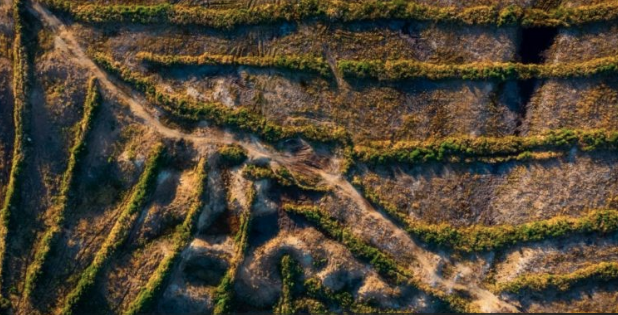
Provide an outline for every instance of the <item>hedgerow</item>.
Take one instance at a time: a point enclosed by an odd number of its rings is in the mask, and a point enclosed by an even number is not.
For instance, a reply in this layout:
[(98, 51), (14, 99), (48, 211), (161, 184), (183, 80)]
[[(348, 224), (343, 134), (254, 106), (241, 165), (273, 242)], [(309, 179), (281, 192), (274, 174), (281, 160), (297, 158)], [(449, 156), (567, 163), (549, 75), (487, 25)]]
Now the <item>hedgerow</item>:
[(511, 136), (498, 138), (486, 137), (451, 137), (444, 139), (418, 142), (371, 142), (366, 145), (355, 146), (352, 155), (353, 159), (360, 162), (380, 164), (401, 163), (420, 163), (432, 161), (461, 161), (468, 158), (491, 157), (514, 157), (519, 160), (529, 159), (533, 156), (529, 152), (536, 151), (568, 150), (574, 147), (578, 147), (585, 151), (601, 149), (614, 150), (618, 149), (618, 131), (594, 130), (577, 130), (562, 129), (550, 131), (544, 134), (525, 137)]
[(485, 5), (463, 8), (452, 6), (441, 7), (400, 0), (393, 1), (369, 0), (360, 2), (317, 0), (305, 0), (258, 6), (252, 9), (215, 9), (193, 6), (165, 4), (147, 5), (117, 5), (75, 4), (67, 0), (41, 0), (54, 9), (71, 13), (78, 20), (94, 23), (119, 23), (198, 25), (216, 28), (227, 29), (242, 25), (252, 25), (299, 21), (305, 19), (318, 19), (333, 22), (346, 22), (391, 19), (426, 21), (467, 25), (481, 25), (510, 26), (519, 24), (525, 27), (566, 27), (590, 23), (615, 20), (618, 16), (618, 4), (614, 1), (571, 8), (561, 7), (549, 11), (512, 5), (501, 7), (494, 5)]
[(263, 68), (269, 67), (285, 69), (293, 71), (304, 71), (316, 73), (325, 77), (330, 77), (331, 73), (329, 65), (322, 57), (317, 57), (306, 55), (272, 56), (264, 56), (260, 57), (250, 56), (218, 55), (205, 53), (199, 56), (161, 55), (146, 52), (141, 52), (136, 55), (137, 59), (159, 66), (171, 67), (176, 66), (247, 66)]
[(302, 272), (296, 261), (294, 261), (292, 257), (288, 255), (284, 255), (281, 260), (281, 267), (282, 291), (281, 296), (274, 308), (274, 314), (296, 314), (294, 306), (294, 297), (293, 295), (295, 287), (298, 286), (299, 277)]
[(79, 304), (82, 299), (94, 285), (97, 277), (111, 256), (115, 253), (116, 249), (124, 243), (128, 236), (131, 228), (137, 219), (137, 214), (144, 206), (150, 193), (153, 189), (160, 168), (164, 159), (165, 148), (163, 144), (156, 145), (146, 163), (145, 169), (133, 189), (125, 207), (120, 214), (113, 228), (91, 263), (82, 273), (75, 288), (66, 296), (62, 312), (62, 314), (69, 315), (74, 313)]
[(498, 285), (498, 291), (505, 292), (516, 293), (527, 290), (541, 292), (551, 289), (565, 292), (577, 285), (586, 281), (594, 281), (595, 283), (601, 281), (606, 282), (618, 280), (618, 263), (612, 262), (603, 262), (583, 268), (571, 273), (554, 275), (550, 274), (538, 274), (521, 276), (512, 281)]
[(282, 126), (269, 121), (264, 117), (254, 113), (246, 108), (240, 107), (233, 109), (219, 103), (203, 103), (181, 96), (171, 95), (162, 91), (152, 78), (144, 77), (113, 61), (110, 57), (101, 53), (97, 53), (93, 56), (93, 60), (106, 70), (145, 94), (149, 100), (174, 117), (189, 121), (207, 120), (219, 126), (232, 127), (245, 132), (251, 132), (265, 140), (272, 142), (299, 136), (311, 141), (340, 143), (345, 144), (349, 143), (349, 134), (342, 128), (329, 128), (310, 125), (300, 126)]
[(474, 312), (475, 308), (467, 301), (460, 297), (452, 294), (446, 294), (435, 289), (417, 280), (413, 273), (409, 270), (399, 265), (393, 258), (355, 236), (351, 231), (329, 216), (316, 207), (285, 204), (283, 207), (284, 211), (300, 215), (316, 225), (319, 229), (329, 237), (343, 244), (356, 257), (371, 264), (381, 276), (396, 283), (411, 285), (421, 290), (447, 304), (453, 311), (462, 312)]
[(178, 260), (183, 249), (190, 243), (191, 239), (195, 232), (195, 227), (198, 216), (204, 205), (203, 198), (207, 180), (207, 175), (208, 167), (205, 157), (198, 162), (197, 171), (197, 184), (194, 199), (182, 224), (177, 227), (172, 237), (172, 252), (163, 259), (148, 281), (145, 287), (141, 288), (137, 296), (128, 307), (124, 314), (129, 315), (143, 314), (149, 312), (153, 304), (162, 292), (168, 279), (172, 272), (172, 268)]
[(325, 186), (320, 186), (315, 182), (298, 174), (294, 174), (284, 167), (281, 167), (274, 171), (269, 167), (259, 166), (251, 164), (247, 164), (243, 170), (243, 175), (248, 178), (255, 180), (268, 179), (272, 180), (283, 187), (295, 187), (301, 190), (313, 192), (327, 192), (331, 190)]
[(230, 267), (215, 291), (213, 299), (214, 308), (213, 313), (216, 314), (227, 314), (232, 312), (232, 307), (234, 299), (234, 285), (238, 269), (244, 258), (248, 245), (248, 240), (251, 223), (251, 211), (256, 195), (255, 189), (252, 185), (247, 194), (247, 197), (249, 208), (241, 213), (239, 230), (238, 231), (234, 238), (235, 246), (235, 253), (230, 264)]
[(24, 297), (30, 298), (35, 286), (43, 271), (43, 267), (52, 248), (60, 235), (62, 226), (65, 218), (70, 191), (74, 183), (74, 173), (80, 160), (86, 152), (86, 140), (93, 123), (94, 117), (101, 102), (100, 95), (97, 89), (96, 80), (94, 78), (89, 81), (87, 94), (83, 112), (83, 117), (79, 123), (75, 126), (75, 136), (72, 146), (69, 151), (69, 157), (67, 167), (63, 175), (60, 185), (58, 198), (55, 199), (55, 203), (52, 207), (52, 223), (41, 238), (35, 252), (33, 260), (27, 270), (24, 286)]
[(382, 209), (392, 218), (396, 220), (410, 235), (430, 244), (448, 247), (459, 251), (468, 252), (489, 251), (527, 242), (539, 241), (550, 238), (555, 238), (572, 235), (578, 233), (606, 233), (618, 231), (618, 210), (593, 210), (578, 218), (559, 216), (551, 219), (518, 225), (477, 226), (457, 228), (445, 223), (441, 224), (430, 224), (412, 219), (409, 215), (392, 204), (385, 201), (375, 192), (361, 183), (360, 179), (356, 178), (353, 182), (368, 200)]
[[(24, 17), (26, 6), (25, 0), (15, 0), (13, 3), (13, 14), (15, 34), (15, 38), (13, 44), (13, 84), (14, 106), (13, 110), (14, 132), (14, 140), (11, 167), (8, 183), (6, 187), (5, 197), (0, 210), (0, 289), (3, 284), (3, 279), (6, 255), (7, 243), (10, 236), (11, 216), (16, 209), (20, 196), (19, 188), (22, 182), (22, 173), (25, 166), (27, 151), (26, 133), (28, 129), (27, 118), (30, 109), (28, 99), (30, 94), (31, 76), (31, 70), (28, 61), (29, 53), (26, 41), (27, 32)], [(3, 296), (0, 300), (0, 308), (8, 307), (9, 302)]]
[(346, 77), (378, 79), (384, 81), (393, 81), (415, 79), (441, 80), (450, 79), (475, 80), (525, 80), (535, 78), (562, 78), (587, 77), (595, 75), (612, 74), (618, 72), (618, 57), (610, 56), (581, 62), (552, 64), (527, 64), (508, 62), (480, 62), (464, 64), (438, 64), (409, 60), (390, 60), (386, 61), (374, 60), (363, 60), (359, 61), (347, 60), (338, 61), (337, 69)]

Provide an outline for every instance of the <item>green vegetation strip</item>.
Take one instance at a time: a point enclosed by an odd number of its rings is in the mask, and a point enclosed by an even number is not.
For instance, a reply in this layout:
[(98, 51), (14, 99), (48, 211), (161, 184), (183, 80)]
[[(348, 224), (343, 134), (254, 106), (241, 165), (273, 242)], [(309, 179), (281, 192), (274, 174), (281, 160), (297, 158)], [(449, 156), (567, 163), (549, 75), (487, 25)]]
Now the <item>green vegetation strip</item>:
[(572, 273), (555, 275), (547, 274), (526, 275), (517, 278), (511, 282), (500, 284), (497, 286), (499, 291), (505, 292), (516, 293), (526, 290), (541, 292), (552, 289), (564, 292), (572, 288), (576, 285), (588, 281), (599, 281), (608, 282), (618, 279), (618, 263), (614, 262), (604, 262), (592, 265), (578, 270)]
[(287, 1), (276, 4), (257, 6), (251, 9), (213, 9), (195, 6), (165, 4), (149, 5), (106, 5), (73, 3), (69, 0), (42, 0), (42, 2), (55, 9), (71, 13), (78, 20), (94, 23), (115, 23), (119, 22), (153, 24), (199, 25), (216, 28), (229, 29), (237, 26), (299, 21), (305, 19), (318, 19), (336, 22), (367, 21), (385, 19), (397, 19), (461, 24), (466, 25), (491, 25), (500, 26), (521, 25), (525, 27), (566, 27), (595, 22), (614, 20), (618, 18), (618, 3), (614, 1), (571, 8), (561, 7), (549, 11), (512, 5), (503, 7), (495, 5), (485, 5), (463, 8), (452, 6), (443, 7), (426, 5), (404, 0), (386, 1), (381, 0), (349, 1), (311, 0)]
[(282, 209), (288, 212), (300, 215), (316, 225), (323, 233), (346, 246), (354, 256), (371, 264), (381, 276), (385, 278), (401, 284), (408, 284), (436, 298), (445, 303), (454, 311), (466, 313), (475, 311), (469, 302), (460, 297), (453, 294), (446, 294), (435, 289), (417, 280), (413, 273), (409, 270), (399, 265), (393, 258), (367, 243), (356, 236), (348, 229), (344, 227), (338, 222), (316, 207), (306, 206), (298, 206), (287, 204)]
[(486, 137), (453, 137), (444, 139), (421, 142), (371, 142), (366, 145), (359, 145), (355, 147), (352, 156), (353, 160), (368, 163), (382, 164), (401, 163), (418, 163), (449, 160), (455, 162), (463, 159), (484, 157), (491, 158), (512, 157), (517, 160), (524, 160), (533, 158), (533, 151), (569, 150), (575, 146), (585, 151), (597, 150), (601, 149), (610, 150), (618, 150), (618, 131), (594, 130), (576, 130), (560, 129), (539, 135), (524, 137), (510, 136), (498, 138)]
[[(25, 134), (27, 130), (26, 118), (29, 110), (28, 98), (30, 93), (30, 67), (28, 63), (28, 53), (25, 41), (26, 33), (23, 17), (26, 7), (25, 0), (15, 0), (13, 3), (13, 13), (15, 33), (15, 38), (13, 44), (13, 84), (14, 106), (13, 112), (14, 126), (14, 139), (11, 170), (9, 176), (9, 181), (6, 190), (5, 197), (0, 210), (0, 288), (4, 285), (2, 277), (6, 273), (5, 266), (6, 252), (11, 222), (11, 213), (16, 210), (20, 195), (19, 187), (20, 187), (22, 180), (21, 176), (24, 168), (27, 142)], [(6, 300), (0, 301), (0, 308), (6, 307)]]
[(177, 227), (172, 237), (172, 252), (163, 259), (149, 280), (145, 287), (141, 288), (136, 298), (131, 303), (124, 313), (126, 315), (134, 315), (148, 313), (155, 302), (162, 292), (165, 287), (164, 285), (167, 281), (172, 272), (172, 268), (180, 256), (181, 252), (190, 242), (195, 231), (195, 227), (198, 216), (204, 205), (203, 197), (206, 185), (208, 167), (205, 157), (198, 162), (197, 171), (197, 185), (193, 202), (190, 207), (186, 217), (183, 223)]
[(233, 310), (234, 298), (234, 285), (238, 269), (244, 259), (248, 245), (248, 241), (251, 224), (251, 212), (256, 196), (256, 192), (253, 184), (247, 193), (247, 201), (250, 208), (243, 211), (240, 217), (240, 224), (239, 229), (234, 239), (235, 245), (235, 253), (232, 259), (230, 267), (223, 278), (221, 282), (216, 289), (213, 299), (214, 307), (213, 314), (230, 314)]
[(130, 195), (125, 208), (123, 209), (110, 233), (90, 264), (82, 273), (76, 286), (66, 297), (62, 313), (66, 315), (74, 314), (79, 304), (82, 299), (94, 285), (97, 277), (107, 262), (119, 246), (125, 242), (131, 229), (138, 217), (138, 213), (144, 206), (149, 195), (153, 189), (160, 168), (164, 159), (165, 148), (163, 144), (157, 144), (151, 153), (146, 163), (145, 169), (139, 179)]
[(272, 170), (270, 167), (260, 166), (249, 164), (243, 170), (243, 175), (248, 178), (254, 180), (268, 179), (274, 181), (282, 187), (295, 187), (301, 190), (312, 192), (327, 192), (331, 190), (327, 187), (318, 185), (319, 179), (314, 179), (305, 177), (299, 174), (292, 174), (286, 167), (281, 167), (276, 170)]
[(190, 121), (208, 120), (216, 125), (232, 127), (242, 131), (253, 133), (265, 140), (272, 142), (299, 136), (311, 141), (324, 142), (349, 143), (349, 136), (343, 128), (329, 128), (310, 125), (300, 126), (282, 126), (269, 121), (264, 117), (254, 113), (247, 109), (240, 107), (233, 109), (219, 103), (202, 103), (183, 96), (178, 96), (167, 94), (160, 89), (152, 78), (145, 77), (131, 70), (112, 60), (112, 58), (102, 53), (96, 53), (93, 59), (107, 71), (117, 76), (122, 80), (147, 96), (148, 100), (152, 102), (168, 113), (177, 118)]
[(477, 226), (457, 228), (447, 224), (430, 224), (412, 219), (409, 215), (392, 204), (384, 201), (377, 193), (362, 185), (360, 179), (355, 178), (352, 183), (361, 190), (363, 194), (369, 201), (383, 209), (388, 215), (399, 223), (410, 235), (428, 243), (446, 247), (465, 252), (485, 251), (494, 250), (524, 242), (530, 242), (572, 235), (576, 233), (606, 233), (618, 231), (618, 210), (593, 210), (578, 218), (560, 216), (547, 220), (538, 221), (519, 225)]
[(75, 136), (72, 146), (69, 151), (69, 155), (68, 164), (61, 181), (59, 195), (51, 209), (52, 213), (52, 223), (40, 239), (39, 243), (35, 250), (34, 258), (27, 269), (24, 287), (24, 297), (30, 298), (35, 286), (43, 271), (43, 267), (53, 247), (61, 233), (68, 201), (70, 191), (74, 182), (74, 174), (79, 161), (84, 155), (86, 151), (86, 139), (93, 123), (94, 117), (101, 101), (100, 96), (96, 84), (96, 79), (92, 78), (89, 83), (82, 120), (75, 127)]
[(526, 64), (507, 62), (482, 62), (463, 64), (436, 64), (411, 60), (391, 60), (387, 61), (373, 60), (363, 60), (359, 61), (349, 60), (338, 61), (337, 68), (345, 77), (354, 78), (369, 78), (384, 81), (394, 81), (414, 79), (444, 80), (449, 79), (478, 80), (525, 80), (535, 78), (563, 78), (586, 77), (605, 74), (615, 74), (618, 70), (618, 57), (610, 56), (581, 62), (548, 64)]
[(261, 56), (263, 57), (247, 56), (238, 57), (231, 55), (218, 55), (205, 53), (199, 56), (161, 55), (145, 52), (140, 52), (135, 56), (140, 60), (159, 66), (171, 67), (174, 66), (246, 66), (264, 68), (277, 68), (286, 69), (292, 71), (305, 71), (319, 74), (325, 77), (331, 76), (331, 71), (328, 63), (321, 57), (292, 55), (288, 56)]
[(277, 304), (274, 308), (274, 314), (295, 314), (293, 295), (293, 290), (302, 272), (302, 270), (298, 264), (294, 261), (290, 255), (282, 256), (281, 265), (282, 291), (281, 296)]

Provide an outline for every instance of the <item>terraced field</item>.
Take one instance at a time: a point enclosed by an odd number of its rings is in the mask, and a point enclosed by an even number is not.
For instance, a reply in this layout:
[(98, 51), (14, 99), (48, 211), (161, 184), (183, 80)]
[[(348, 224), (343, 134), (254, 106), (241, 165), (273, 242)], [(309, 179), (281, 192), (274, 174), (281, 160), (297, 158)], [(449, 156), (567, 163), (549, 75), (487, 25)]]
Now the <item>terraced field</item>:
[(139, 0), (0, 0), (0, 312), (10, 314), (276, 313), (539, 312), (618, 312), (618, 24), (618, 1), (578, 0), (350, 0)]

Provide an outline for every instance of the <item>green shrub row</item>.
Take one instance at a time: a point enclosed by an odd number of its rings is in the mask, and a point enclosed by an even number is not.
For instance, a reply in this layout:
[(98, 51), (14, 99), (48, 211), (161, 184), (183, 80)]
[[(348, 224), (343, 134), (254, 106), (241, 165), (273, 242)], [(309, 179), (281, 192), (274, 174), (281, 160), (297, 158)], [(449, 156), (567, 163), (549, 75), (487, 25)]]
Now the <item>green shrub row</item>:
[(450, 160), (459, 161), (466, 158), (493, 157), (515, 157), (520, 160), (532, 158), (531, 151), (541, 151), (568, 150), (576, 146), (585, 151), (589, 151), (598, 149), (613, 150), (618, 149), (618, 131), (594, 130), (577, 130), (561, 129), (550, 131), (544, 134), (525, 137), (509, 136), (499, 138), (487, 137), (451, 137), (444, 139), (419, 142), (395, 142), (385, 141), (356, 146), (352, 155), (354, 160), (367, 163), (383, 164), (398, 163), (421, 163), (431, 161), (441, 161)]
[(194, 199), (182, 224), (177, 227), (172, 237), (172, 252), (163, 259), (148, 281), (145, 287), (141, 288), (136, 298), (133, 300), (124, 313), (126, 315), (134, 315), (148, 313), (157, 299), (165, 288), (165, 284), (168, 280), (173, 270), (172, 268), (180, 257), (182, 250), (188, 246), (194, 233), (197, 219), (204, 205), (203, 198), (206, 186), (208, 167), (205, 157), (198, 164), (197, 169), (198, 173), (197, 178), (197, 184)]
[(52, 225), (48, 227), (35, 250), (34, 258), (27, 269), (23, 293), (25, 298), (30, 298), (35, 288), (37, 281), (42, 274), (44, 265), (53, 247), (61, 233), (69, 198), (69, 194), (74, 182), (74, 174), (79, 161), (86, 154), (86, 140), (93, 123), (94, 117), (101, 101), (100, 95), (97, 89), (96, 79), (92, 78), (88, 85), (88, 90), (84, 107), (82, 120), (74, 127), (75, 135), (72, 146), (69, 151), (69, 157), (67, 167), (63, 175), (58, 195), (52, 207)]
[(91, 263), (82, 273), (76, 286), (66, 297), (62, 311), (62, 314), (69, 315), (75, 312), (80, 302), (93, 286), (100, 272), (119, 246), (125, 242), (129, 234), (131, 228), (137, 219), (137, 213), (143, 208), (146, 203), (148, 196), (154, 188), (159, 169), (160, 169), (164, 159), (165, 146), (162, 144), (157, 144), (147, 160), (145, 168), (137, 183), (133, 189), (125, 207), (120, 214), (113, 228)]
[(144, 77), (114, 61), (108, 56), (101, 53), (94, 54), (93, 60), (106, 70), (145, 94), (149, 100), (171, 115), (177, 118), (190, 121), (208, 120), (216, 125), (232, 127), (245, 132), (252, 132), (264, 140), (272, 142), (299, 136), (311, 141), (340, 143), (347, 144), (349, 140), (349, 134), (342, 128), (335, 128), (319, 127), (311, 125), (299, 126), (282, 126), (269, 121), (264, 117), (254, 113), (247, 109), (242, 107), (231, 109), (222, 104), (216, 103), (204, 103), (195, 101), (183, 96), (178, 96), (167, 94), (160, 89), (152, 78)]
[(368, 78), (386, 81), (394, 81), (416, 79), (443, 80), (450, 79), (477, 80), (525, 80), (535, 78), (562, 78), (585, 77), (606, 74), (615, 74), (618, 70), (618, 57), (610, 56), (581, 62), (550, 64), (526, 64), (510, 62), (479, 62), (463, 64), (436, 64), (411, 60), (391, 60), (387, 61), (373, 60), (364, 60), (360, 61), (348, 60), (339, 61), (337, 65), (338, 70), (346, 77), (357, 78)]
[[(20, 193), (19, 189), (22, 181), (21, 175), (25, 166), (26, 149), (27, 145), (26, 139), (28, 110), (30, 110), (28, 100), (30, 92), (30, 66), (28, 62), (28, 58), (29, 54), (26, 42), (26, 26), (23, 18), (26, 8), (26, 0), (15, 0), (13, 3), (13, 13), (15, 33), (15, 38), (13, 44), (13, 84), (14, 106), (13, 110), (14, 130), (14, 140), (12, 158), (12, 164), (8, 183), (6, 187), (5, 197), (0, 210), (0, 288), (4, 285), (2, 276), (6, 273), (5, 266), (6, 252), (10, 229), (12, 212), (16, 210), (17, 204), (19, 203)], [(0, 304), (0, 308), (8, 307), (8, 302), (2, 297)]]
[(213, 298), (214, 309), (213, 314), (228, 314), (233, 311), (234, 295), (234, 285), (238, 269), (244, 259), (248, 245), (248, 241), (251, 224), (251, 211), (256, 198), (256, 192), (253, 184), (247, 193), (247, 200), (250, 208), (243, 212), (240, 217), (240, 222), (239, 229), (234, 238), (235, 245), (235, 253), (230, 265), (231, 265), (220, 283), (216, 289)]
[(317, 57), (305, 55), (273, 56), (264, 56), (262, 57), (248, 56), (237, 57), (232, 55), (218, 55), (205, 53), (199, 56), (161, 55), (145, 52), (140, 52), (135, 56), (140, 60), (159, 66), (171, 67), (172, 66), (246, 66), (264, 68), (279, 68), (294, 71), (305, 71), (319, 74), (325, 77), (331, 77), (331, 71), (328, 63), (321, 57)]
[(41, 0), (46, 4), (56, 9), (72, 13), (77, 20), (95, 23), (127, 22), (131, 23), (154, 24), (200, 25), (216, 28), (228, 29), (241, 25), (250, 25), (297, 21), (305, 19), (318, 19), (334, 22), (366, 21), (385, 19), (397, 19), (461, 24), (466, 25), (485, 25), (506, 26), (519, 24), (525, 27), (557, 26), (566, 27), (588, 23), (615, 20), (618, 16), (618, 5), (615, 1), (572, 8), (560, 7), (549, 11), (512, 5), (504, 7), (496, 5), (485, 5), (463, 8), (452, 6), (443, 7), (426, 5), (404, 0), (387, 1), (379, 0), (369, 0), (360, 2), (319, 0), (304, 0), (259, 6), (252, 9), (213, 9), (195, 6), (163, 4), (151, 5), (117, 5), (73, 4), (68, 0)]
[(391, 257), (357, 237), (348, 229), (316, 207), (285, 204), (283, 208), (284, 211), (300, 215), (316, 225), (319, 229), (329, 237), (343, 244), (356, 257), (372, 265), (381, 276), (387, 279), (403, 284), (403, 283), (411, 285), (421, 290), (447, 304), (453, 311), (462, 312), (474, 312), (475, 310), (468, 301), (458, 296), (441, 292), (417, 280), (413, 273), (409, 270), (401, 266)]
[(282, 291), (281, 296), (274, 308), (274, 314), (294, 314), (296, 313), (294, 305), (294, 289), (296, 285), (297, 287), (299, 278), (302, 273), (302, 270), (295, 260), (289, 255), (284, 255), (281, 260), (281, 267)]
[(551, 219), (518, 225), (477, 226), (457, 228), (445, 223), (441, 224), (429, 224), (413, 219), (406, 213), (400, 210), (394, 205), (385, 201), (374, 191), (363, 185), (359, 179), (355, 178), (352, 183), (360, 189), (363, 194), (370, 202), (384, 210), (389, 216), (395, 220), (412, 236), (418, 238), (424, 242), (447, 247), (460, 251), (467, 252), (490, 251), (525, 242), (541, 241), (550, 238), (555, 238), (567, 236), (577, 233), (606, 233), (618, 231), (618, 210), (593, 210), (578, 218), (559, 216)]
[(550, 274), (538, 274), (521, 276), (510, 282), (498, 285), (498, 290), (504, 292), (517, 293), (526, 290), (541, 292), (552, 289), (564, 292), (572, 288), (576, 285), (585, 281), (604, 282), (614, 281), (618, 279), (618, 263), (614, 262), (603, 262), (583, 268), (571, 273), (554, 275)]
[(282, 187), (295, 187), (301, 190), (312, 192), (327, 192), (331, 190), (328, 187), (324, 186), (319, 186), (314, 180), (308, 179), (298, 174), (292, 174), (286, 167), (281, 167), (274, 171), (269, 167), (259, 166), (251, 164), (247, 164), (243, 170), (243, 175), (248, 178), (254, 180), (258, 180), (267, 179), (272, 180)]

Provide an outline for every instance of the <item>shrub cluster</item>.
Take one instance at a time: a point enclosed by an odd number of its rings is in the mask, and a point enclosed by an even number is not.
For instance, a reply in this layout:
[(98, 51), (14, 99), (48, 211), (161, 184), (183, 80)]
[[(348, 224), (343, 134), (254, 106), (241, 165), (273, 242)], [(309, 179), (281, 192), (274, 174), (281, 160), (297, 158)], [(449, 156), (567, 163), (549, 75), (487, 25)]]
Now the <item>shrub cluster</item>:
[(553, 289), (564, 292), (578, 284), (587, 281), (604, 282), (615, 281), (618, 277), (618, 263), (614, 262), (603, 262), (583, 268), (571, 273), (554, 275), (548, 274), (538, 274), (521, 276), (510, 282), (498, 285), (498, 290), (504, 292), (517, 293), (526, 290), (541, 292), (549, 289)]
[(223, 278), (221, 282), (216, 289), (213, 299), (214, 308), (213, 313), (216, 314), (228, 314), (232, 312), (232, 307), (234, 300), (234, 284), (237, 272), (245, 256), (248, 245), (248, 241), (251, 224), (251, 209), (255, 201), (256, 193), (255, 189), (252, 185), (248, 192), (247, 200), (250, 208), (243, 212), (240, 217), (240, 226), (238, 231), (234, 238), (235, 246), (235, 253), (232, 259), (230, 267)]
[(67, 167), (64, 173), (60, 184), (59, 195), (51, 209), (52, 213), (52, 224), (45, 232), (35, 250), (34, 258), (27, 269), (24, 287), (24, 297), (30, 298), (37, 282), (43, 271), (43, 268), (52, 248), (60, 235), (65, 217), (69, 198), (69, 194), (74, 182), (74, 175), (79, 161), (86, 154), (86, 142), (89, 132), (93, 125), (94, 117), (101, 102), (100, 95), (97, 89), (96, 79), (92, 78), (88, 85), (88, 90), (84, 106), (82, 119), (75, 127), (75, 136), (72, 146), (69, 151), (69, 157)]
[(68, 0), (41, 0), (52, 8), (72, 13), (79, 20), (95, 23), (125, 22), (147, 24), (161, 24), (198, 25), (216, 28), (228, 29), (241, 25), (250, 25), (297, 21), (305, 19), (318, 19), (334, 22), (366, 21), (388, 19), (397, 19), (461, 24), (466, 25), (485, 25), (506, 26), (520, 24), (525, 27), (565, 27), (595, 22), (615, 20), (618, 16), (618, 5), (615, 1), (572, 8), (560, 7), (549, 11), (540, 9), (526, 8), (514, 5), (499, 7), (495, 5), (485, 5), (463, 8), (452, 6), (443, 7), (426, 5), (404, 0), (387, 1), (379, 0), (372, 0), (356, 2), (348, 1), (304, 0), (263, 5), (250, 9), (214, 9), (192, 6), (164, 4), (148, 5), (121, 5), (73, 4)]
[(243, 171), (243, 175), (248, 178), (254, 180), (268, 179), (272, 180), (282, 187), (295, 187), (301, 190), (312, 192), (327, 192), (331, 190), (325, 186), (319, 186), (314, 182), (298, 174), (294, 174), (284, 167), (281, 167), (274, 171), (269, 167), (264, 167), (251, 164), (244, 167)]
[(356, 146), (352, 155), (354, 160), (367, 163), (383, 164), (398, 163), (420, 163), (432, 161), (443, 161), (447, 159), (458, 161), (464, 158), (493, 157), (506, 157), (513, 156), (517, 159), (528, 159), (532, 157), (531, 151), (568, 150), (575, 146), (585, 151), (599, 149), (614, 150), (618, 149), (618, 132), (602, 130), (577, 130), (561, 129), (552, 131), (539, 135), (524, 137), (510, 136), (498, 138), (488, 137), (452, 137), (444, 139), (421, 142), (373, 142), (363, 146)]
[(242, 164), (247, 158), (247, 151), (241, 146), (237, 144), (230, 144), (224, 146), (218, 150), (219, 155), (220, 153), (221, 163), (226, 166), (231, 167), (236, 166)]
[(535, 78), (561, 78), (584, 77), (605, 74), (613, 74), (618, 72), (618, 57), (612, 56), (574, 63), (546, 64), (526, 64), (507, 62), (479, 62), (464, 64), (436, 64), (411, 60), (391, 60), (387, 61), (373, 60), (363, 60), (359, 61), (347, 60), (338, 61), (337, 69), (346, 77), (378, 79), (384, 81), (394, 81), (416, 79), (443, 80), (448, 79), (479, 80), (523, 80)]
[(294, 71), (304, 71), (316, 73), (326, 77), (332, 76), (329, 65), (322, 57), (317, 57), (305, 55), (275, 56), (264, 56), (260, 57), (252, 56), (245, 56), (239, 57), (231, 55), (218, 55), (206, 53), (198, 56), (160, 55), (147, 52), (140, 52), (135, 56), (141, 60), (159, 66), (171, 67), (172, 66), (246, 66), (264, 68), (279, 68)]
[(141, 288), (136, 298), (133, 300), (124, 313), (126, 315), (134, 315), (148, 313), (155, 302), (162, 292), (175, 264), (178, 260), (183, 249), (190, 243), (191, 239), (195, 232), (195, 227), (198, 216), (204, 205), (203, 198), (206, 186), (208, 167), (205, 157), (198, 164), (197, 169), (198, 173), (194, 199), (182, 224), (177, 227), (172, 237), (172, 249), (170, 254), (164, 258), (148, 281), (145, 287)]
[(131, 228), (137, 219), (136, 213), (140, 211), (144, 206), (148, 196), (151, 192), (156, 181), (156, 177), (164, 159), (165, 148), (163, 144), (156, 145), (146, 163), (145, 169), (139, 179), (130, 195), (125, 208), (123, 209), (110, 233), (101, 247), (95, 256), (93, 261), (82, 273), (76, 286), (66, 297), (63, 308), (62, 313), (68, 315), (73, 314), (82, 299), (94, 285), (97, 277), (111, 256), (113, 255), (117, 248), (123, 244), (128, 236)]
[[(26, 0), (15, 0), (13, 3), (13, 13), (15, 33), (15, 38), (13, 44), (13, 84), (14, 106), (13, 120), (14, 122), (14, 139), (11, 168), (8, 183), (6, 189), (5, 197), (0, 210), (0, 288), (2, 285), (2, 276), (5, 272), (4, 267), (7, 244), (11, 222), (11, 214), (15, 209), (19, 201), (20, 193), (19, 188), (21, 184), (22, 180), (21, 176), (24, 168), (27, 150), (26, 134), (28, 129), (27, 119), (29, 110), (30, 110), (28, 100), (30, 92), (31, 78), (31, 70), (28, 62), (29, 56), (28, 48), (26, 42), (26, 28), (25, 21), (23, 17), (26, 10)], [(10, 303), (5, 299), (0, 297), (0, 309), (4, 308)]]
[(618, 210), (594, 210), (579, 218), (560, 216), (551, 219), (518, 225), (482, 226), (476, 226), (461, 228), (457, 228), (447, 224), (427, 224), (410, 218), (408, 214), (398, 209), (393, 204), (383, 201), (377, 193), (362, 185), (359, 179), (355, 179), (354, 183), (368, 200), (382, 209), (391, 217), (397, 221), (411, 236), (416, 237), (427, 243), (444, 246), (460, 251), (467, 252), (490, 251), (525, 242), (540, 241), (549, 238), (556, 238), (571, 235), (575, 233), (608, 233), (618, 230)]
[(185, 97), (170, 95), (162, 91), (151, 78), (144, 77), (115, 62), (108, 56), (98, 52), (92, 59), (108, 71), (121, 79), (146, 95), (148, 100), (159, 106), (165, 111), (176, 118), (191, 121), (208, 120), (219, 126), (228, 126), (242, 131), (254, 133), (263, 139), (272, 142), (299, 136), (311, 141), (340, 143), (345, 144), (349, 143), (349, 134), (342, 128), (335, 129), (310, 125), (300, 126), (282, 126), (269, 121), (264, 117), (254, 113), (247, 109), (242, 107), (231, 109), (219, 103), (204, 103), (195, 101)]
[(411, 285), (444, 302), (454, 311), (465, 312), (474, 312), (475, 310), (469, 302), (458, 296), (451, 294), (445, 294), (417, 280), (411, 271), (399, 265), (393, 258), (355, 236), (349, 229), (345, 228), (338, 222), (326, 214), (316, 207), (285, 204), (283, 207), (284, 211), (296, 214), (301, 215), (314, 224), (324, 233), (329, 237), (343, 244), (356, 257), (371, 264), (381, 276), (397, 283), (405, 283)]

